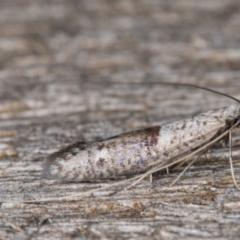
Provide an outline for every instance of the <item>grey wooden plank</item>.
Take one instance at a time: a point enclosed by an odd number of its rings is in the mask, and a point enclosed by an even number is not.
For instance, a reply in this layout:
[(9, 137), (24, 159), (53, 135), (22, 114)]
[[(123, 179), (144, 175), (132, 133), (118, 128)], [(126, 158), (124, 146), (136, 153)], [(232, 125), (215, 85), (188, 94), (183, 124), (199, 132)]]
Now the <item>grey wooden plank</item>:
[[(115, 188), (100, 191), (93, 196), (80, 196), (77, 201), (70, 201), (27, 204), (20, 202), (24, 200), (54, 197), (83, 192), (101, 186), (106, 186), (117, 180), (108, 180), (95, 183), (63, 183), (40, 179), (42, 162), (47, 155), (60, 148), (75, 141), (91, 141), (105, 138), (125, 132), (182, 118), (204, 111), (230, 105), (232, 101), (223, 97), (195, 89), (171, 87), (147, 84), (131, 85), (133, 81), (145, 82), (158, 81), (185, 82), (202, 85), (224, 92), (240, 99), (239, 62), (239, 1), (172, 1), (64, 1), (14, 1), (2, 0), (0, 6), (0, 192), (2, 203), (0, 212), (0, 239), (135, 239), (177, 239), (181, 238), (192, 239), (210, 238), (214, 239), (239, 238), (239, 192), (233, 185), (230, 172), (226, 148), (215, 148), (207, 156), (190, 168), (178, 183), (172, 187), (168, 185), (181, 173), (182, 168), (170, 171), (169, 175), (162, 173), (155, 176), (152, 185), (146, 179), (132, 189), (108, 196)], [(239, 182), (239, 151), (237, 146), (234, 150), (234, 162), (236, 177)], [(239, 140), (239, 131), (235, 130), (234, 140)]]

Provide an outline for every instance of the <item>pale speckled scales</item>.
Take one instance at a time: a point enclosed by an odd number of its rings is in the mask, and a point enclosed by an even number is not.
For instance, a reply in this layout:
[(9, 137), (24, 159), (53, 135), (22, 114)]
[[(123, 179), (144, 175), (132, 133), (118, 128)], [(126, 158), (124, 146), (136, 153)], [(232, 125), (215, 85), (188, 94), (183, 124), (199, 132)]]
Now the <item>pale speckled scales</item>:
[(128, 173), (146, 170), (151, 166), (157, 165), (154, 162), (162, 163), (198, 147), (218, 135), (219, 131), (229, 127), (234, 120), (239, 117), (240, 105), (232, 105), (229, 107), (205, 112), (186, 119), (167, 123), (160, 126), (156, 126), (123, 134), (101, 141), (89, 143), (82, 143), (78, 142), (50, 155), (44, 165), (43, 178), (53, 178), (68, 181), (82, 181), (109, 178)]

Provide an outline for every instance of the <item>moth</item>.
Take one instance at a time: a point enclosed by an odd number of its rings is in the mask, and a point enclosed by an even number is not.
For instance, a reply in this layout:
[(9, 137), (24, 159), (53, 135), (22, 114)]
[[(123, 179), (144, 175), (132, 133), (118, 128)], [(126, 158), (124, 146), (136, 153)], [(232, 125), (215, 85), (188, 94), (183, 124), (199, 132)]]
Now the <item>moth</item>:
[[(146, 176), (163, 169), (207, 151), (212, 145), (219, 141), (228, 137), (231, 142), (231, 131), (235, 128), (240, 126), (240, 101), (235, 98), (219, 92), (203, 87), (188, 84), (162, 83), (159, 84), (176, 85), (199, 88), (226, 96), (236, 101), (237, 103), (224, 108), (209, 111), (187, 118), (163, 124), (160, 126), (155, 126), (126, 133), (109, 138), (105, 140), (87, 143), (77, 142), (50, 155), (44, 163), (42, 177), (49, 179), (57, 179), (65, 181), (77, 181), (77, 182), (110, 178), (131, 173), (140, 173), (136, 177), (130, 178), (139, 181)], [(238, 187), (235, 180), (232, 165), (231, 163), (232, 174), (234, 183)], [(230, 151), (230, 162), (231, 160), (231, 149)]]

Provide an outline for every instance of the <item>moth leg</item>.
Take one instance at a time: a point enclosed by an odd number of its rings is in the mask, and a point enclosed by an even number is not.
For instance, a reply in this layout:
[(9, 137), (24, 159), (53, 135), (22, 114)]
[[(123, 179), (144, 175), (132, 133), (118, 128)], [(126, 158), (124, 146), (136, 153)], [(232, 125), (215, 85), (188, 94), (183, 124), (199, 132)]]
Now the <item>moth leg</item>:
[[(151, 184), (153, 180), (152, 174), (153, 173), (149, 174), (149, 180)], [(167, 175), (169, 175), (169, 168), (167, 166), (166, 169)]]
[(151, 175), (150, 173), (149, 178), (150, 183), (152, 183), (152, 173)]
[(206, 160), (210, 160), (209, 159), (206, 153), (204, 154), (203, 154)]
[(186, 159), (177, 165), (173, 167), (173, 169), (177, 169), (186, 163), (189, 162), (189, 159)]
[[(226, 135), (226, 136), (222, 139), (222, 141), (221, 140), (223, 146), (226, 147), (226, 146), (230, 146), (230, 144), (232, 144), (232, 142), (230, 143), (230, 139), (229, 136)], [(230, 134), (230, 133), (229, 133)], [(232, 141), (232, 140), (231, 140)]]
[(229, 131), (229, 155), (230, 167), (231, 171), (232, 179), (234, 183), (234, 184), (239, 191), (240, 189), (240, 188), (236, 181), (235, 175), (234, 172), (233, 164), (232, 159), (232, 133), (233, 132)]
[[(192, 166), (194, 162), (196, 162), (203, 154), (207, 154), (206, 153), (210, 148), (211, 146), (209, 147), (202, 152), (200, 152), (200, 154), (190, 162), (178, 176), (174, 180), (170, 185), (171, 188), (182, 176), (187, 170), (190, 166)], [(187, 159), (183, 162), (189, 161), (189, 159)], [(179, 168), (180, 163), (178, 166)]]

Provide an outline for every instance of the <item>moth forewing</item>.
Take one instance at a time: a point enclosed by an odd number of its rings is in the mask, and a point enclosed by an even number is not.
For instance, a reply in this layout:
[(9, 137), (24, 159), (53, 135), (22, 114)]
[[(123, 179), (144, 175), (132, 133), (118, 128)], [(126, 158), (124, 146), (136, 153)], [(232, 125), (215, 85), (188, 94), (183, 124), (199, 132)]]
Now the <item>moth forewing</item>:
[(110, 178), (130, 173), (135, 173), (147, 170), (159, 164), (162, 166), (179, 156), (186, 154), (215, 138), (224, 130), (230, 127), (234, 121), (239, 115), (239, 105), (232, 105), (228, 107), (205, 112), (186, 119), (176, 121), (157, 126), (147, 128), (119, 135), (108, 139), (87, 144), (75, 144), (55, 153), (49, 157), (45, 164), (43, 172), (43, 177), (63, 180), (66, 181), (83, 181)]
[[(149, 170), (145, 173), (139, 174), (141, 175), (134, 176), (128, 179), (123, 180), (112, 183), (109, 185), (98, 188), (84, 192), (82, 192), (65, 196), (61, 197), (51, 198), (45, 198), (37, 200), (28, 201), (24, 201), (25, 203), (42, 202), (61, 201), (78, 200), (78, 197), (80, 197), (91, 194), (98, 191), (106, 189), (126, 183), (131, 181), (135, 181), (133, 183), (126, 188), (124, 189), (129, 189), (129, 188), (134, 186), (135, 185), (140, 181), (149, 175), (156, 172), (161, 170), (167, 167), (170, 167), (185, 160), (187, 160), (204, 150), (210, 147), (219, 141), (235, 128), (235, 127), (239, 125), (239, 121), (236, 122), (236, 123), (224, 131), (210, 142), (204, 144), (186, 156), (184, 156), (166, 165), (159, 167), (158, 165)], [(233, 175), (234, 183), (235, 183), (235, 179)], [(233, 170), (232, 173), (233, 174)]]

